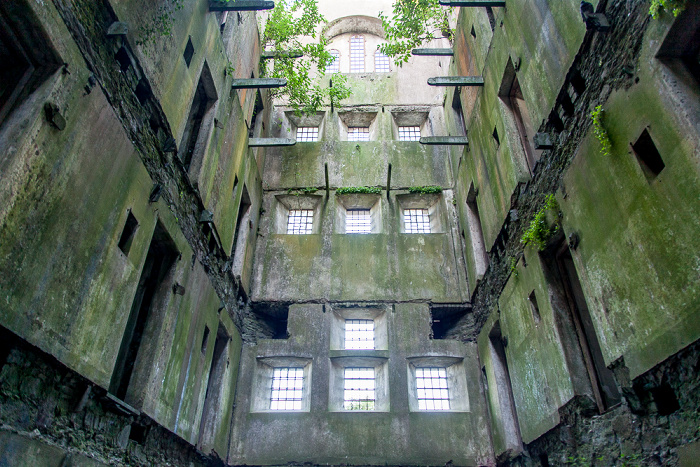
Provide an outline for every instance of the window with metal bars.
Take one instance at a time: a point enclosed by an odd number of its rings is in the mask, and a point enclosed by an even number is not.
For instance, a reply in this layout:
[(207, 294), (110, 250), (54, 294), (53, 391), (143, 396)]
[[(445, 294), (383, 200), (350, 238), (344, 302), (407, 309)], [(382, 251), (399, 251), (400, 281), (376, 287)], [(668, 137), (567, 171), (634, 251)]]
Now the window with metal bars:
[(296, 142), (318, 142), (319, 127), (298, 127), (296, 134)]
[(447, 370), (446, 368), (416, 368), (416, 393), (419, 410), (450, 410)]
[(287, 234), (311, 234), (313, 227), (313, 217), (314, 211), (309, 209), (302, 209), (300, 210), (290, 210), (288, 215)]
[(345, 349), (375, 349), (374, 324), (374, 320), (368, 319), (345, 319)]
[(371, 233), (371, 220), (370, 209), (347, 209), (346, 214), (345, 225), (347, 234), (354, 233), (364, 234)]
[(363, 36), (353, 36), (350, 40), (350, 73), (361, 73), (365, 72), (365, 42)]
[(419, 141), (421, 136), (420, 131), (420, 126), (399, 126), (399, 141)]
[(378, 49), (375, 53), (375, 72), (390, 72), (390, 61), (389, 57), (381, 52)]
[(335, 73), (339, 72), (340, 64), (340, 52), (337, 50), (330, 50), (329, 53), (333, 56), (333, 60), (326, 67), (326, 73)]
[(429, 213), (428, 209), (404, 209), (404, 229), (405, 233), (431, 233), (431, 229)]
[(270, 401), (270, 410), (301, 410), (302, 408), (304, 373), (303, 368), (297, 367), (289, 368), (274, 368), (272, 377)]
[(375, 409), (375, 368), (344, 368), (344, 410), (364, 410), (371, 411)]
[(369, 141), (369, 127), (349, 127), (348, 130), (348, 141)]

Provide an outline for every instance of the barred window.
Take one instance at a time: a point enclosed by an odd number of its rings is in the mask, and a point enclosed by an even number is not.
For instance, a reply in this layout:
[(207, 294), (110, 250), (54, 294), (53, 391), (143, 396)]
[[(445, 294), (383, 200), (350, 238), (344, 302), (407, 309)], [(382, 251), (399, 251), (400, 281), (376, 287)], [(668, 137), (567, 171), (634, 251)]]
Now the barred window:
[(329, 52), (333, 57), (333, 58), (332, 62), (327, 65), (326, 68), (326, 73), (335, 73), (339, 72), (340, 64), (340, 52), (337, 50), (329, 50)]
[(447, 374), (446, 368), (416, 368), (416, 393), (418, 402), (419, 410), (450, 410)]
[(349, 127), (348, 130), (348, 141), (369, 141), (369, 127)]
[(375, 409), (375, 368), (344, 368), (344, 410), (366, 410), (370, 411)]
[(350, 40), (350, 73), (361, 73), (365, 72), (365, 42), (363, 36), (353, 36)]
[(311, 234), (313, 226), (313, 215), (314, 211), (309, 209), (302, 209), (300, 210), (290, 210), (288, 215), (287, 234)]
[(374, 324), (374, 320), (368, 319), (345, 319), (345, 349), (375, 349)]
[(317, 127), (297, 127), (296, 140), (298, 142), (317, 142), (318, 138), (319, 128)]
[(428, 209), (404, 209), (404, 221), (405, 233), (430, 233), (431, 231), (430, 221)]
[(420, 131), (420, 126), (399, 126), (399, 141), (419, 141), (421, 136)]
[(361, 233), (359, 234), (371, 233), (371, 218), (369, 209), (348, 209), (346, 212), (346, 218), (345, 222), (347, 234), (354, 233)]
[(381, 52), (378, 49), (375, 53), (375, 72), (390, 72), (390, 61), (389, 57)]
[(291, 368), (274, 368), (272, 378), (270, 401), (270, 410), (302, 410), (303, 382), (304, 378), (303, 373), (303, 368), (293, 367)]

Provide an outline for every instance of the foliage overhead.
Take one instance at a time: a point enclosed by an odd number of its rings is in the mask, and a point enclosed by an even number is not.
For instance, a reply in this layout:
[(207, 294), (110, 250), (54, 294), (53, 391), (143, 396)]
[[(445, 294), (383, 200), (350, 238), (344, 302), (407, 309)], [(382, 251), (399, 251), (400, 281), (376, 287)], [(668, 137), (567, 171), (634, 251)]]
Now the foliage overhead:
[(664, 9), (670, 11), (674, 16), (678, 16), (685, 8), (686, 0), (652, 0), (651, 5), (649, 10), (649, 14), (654, 18), (658, 18), (660, 10)]
[[(273, 78), (285, 78), (288, 86), (270, 91), (272, 97), (286, 97), (297, 115), (315, 113), (324, 105), (336, 105), (342, 100), (350, 96), (351, 92), (347, 85), (346, 77), (338, 73), (333, 75), (329, 88), (312, 79), (310, 74), (314, 66), (318, 71), (318, 75), (323, 76), (328, 65), (333, 61), (333, 57), (327, 50), (328, 39), (319, 33), (319, 25), (326, 25), (326, 20), (319, 12), (316, 0), (276, 0), (275, 7), (265, 21), (263, 37), (263, 49), (277, 53), (273, 63), (263, 60), (261, 64), (261, 75)], [(294, 59), (288, 52), (302, 52), (304, 57)], [(309, 38), (314, 41), (303, 43), (301, 38)]]
[(411, 50), (439, 37), (446, 37), (452, 41), (453, 33), (449, 26), (447, 14), (448, 10), (440, 6), (438, 0), (395, 0), (393, 6), (393, 16), (390, 18), (380, 11), (379, 17), (382, 21), (387, 42), (378, 47), (380, 51), (388, 56), (393, 57), (396, 64), (400, 66), (411, 58)]
[(337, 195), (352, 194), (381, 194), (381, 188), (377, 187), (371, 187), (362, 186), (358, 187), (342, 187), (337, 189), (336, 192)]

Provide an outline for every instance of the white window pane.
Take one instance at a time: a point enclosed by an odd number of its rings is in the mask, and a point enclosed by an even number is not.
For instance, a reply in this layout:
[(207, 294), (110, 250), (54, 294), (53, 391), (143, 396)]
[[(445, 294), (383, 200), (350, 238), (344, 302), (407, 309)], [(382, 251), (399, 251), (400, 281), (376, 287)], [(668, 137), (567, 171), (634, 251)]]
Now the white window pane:
[(297, 127), (296, 140), (298, 142), (318, 142), (318, 135), (319, 127)]
[(350, 209), (346, 211), (346, 233), (371, 233), (371, 218), (369, 209)]
[(340, 52), (337, 50), (330, 50), (329, 53), (334, 57), (332, 62), (326, 67), (326, 73), (335, 73), (339, 72), (340, 58)]
[(419, 141), (421, 136), (420, 133), (420, 126), (403, 126), (399, 128), (399, 141)]
[(419, 410), (449, 410), (449, 393), (446, 368), (416, 368), (416, 396), (418, 400)]
[(390, 72), (390, 61), (388, 56), (377, 50), (375, 53), (375, 72)]
[(369, 141), (369, 127), (349, 127), (348, 130), (348, 141)]
[(430, 224), (428, 209), (404, 209), (404, 223), (405, 233), (431, 233)]
[(311, 234), (313, 225), (313, 210), (290, 210), (288, 215), (287, 234)]
[(363, 36), (353, 36), (350, 40), (350, 73), (361, 73), (365, 72), (365, 52), (364, 50), (365, 46), (365, 42)]
[(270, 410), (300, 410), (302, 407), (301, 402), (303, 398), (303, 368), (273, 368), (270, 397)]

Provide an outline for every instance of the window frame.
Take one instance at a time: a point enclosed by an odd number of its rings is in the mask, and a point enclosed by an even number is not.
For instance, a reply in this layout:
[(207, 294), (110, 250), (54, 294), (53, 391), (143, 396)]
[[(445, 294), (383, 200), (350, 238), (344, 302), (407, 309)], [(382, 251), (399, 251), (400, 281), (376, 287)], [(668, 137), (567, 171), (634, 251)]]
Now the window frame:
[[(381, 51), (377, 49), (374, 55), (374, 65), (375, 73), (387, 73), (391, 72), (391, 61), (389, 57), (381, 52)], [(381, 70), (378, 69), (380, 64), (379, 58), (381, 61)]]
[[(349, 52), (350, 62), (349, 73), (366, 73), (366, 41), (363, 35), (352, 35), (349, 40)], [(361, 42), (361, 47), (353, 47), (353, 42), (358, 43), (359, 39)], [(361, 52), (361, 57), (356, 55)], [(360, 70), (359, 66), (360, 62), (362, 66)]]
[[(331, 357), (329, 393), (329, 411), (334, 412), (357, 413), (374, 413), (389, 412), (390, 407), (388, 362), (388, 358), (380, 356), (368, 356), (364, 354), (361, 356), (343, 356)], [(345, 370), (349, 368), (374, 368), (374, 407), (372, 410), (359, 409), (347, 409), (345, 403)]]
[[(470, 408), (469, 395), (466, 371), (463, 357), (451, 356), (421, 356), (407, 358), (409, 408), (409, 412), (440, 413), (469, 412)], [(447, 380), (449, 403), (449, 409), (421, 409), (417, 392), (417, 381), (416, 370), (423, 368), (444, 368), (446, 372)]]
[[(256, 361), (256, 366), (253, 378), (250, 405), (250, 413), (272, 413), (277, 414), (306, 412), (310, 412), (310, 392), (312, 385), (312, 361), (310, 358), (287, 356), (289, 357), (258, 357)], [(271, 408), (271, 404), (274, 370), (283, 368), (301, 368), (303, 373), (302, 385), (301, 404), (299, 409), (287, 409), (283, 410)]]
[(340, 57), (341, 55), (339, 49), (331, 49), (327, 51), (334, 57), (331, 63), (326, 66), (325, 73), (340, 73)]
[[(313, 142), (318, 142), (320, 134), (320, 128), (317, 126), (301, 126), (296, 128), (296, 143)], [(301, 136), (299, 135), (301, 131)]]

